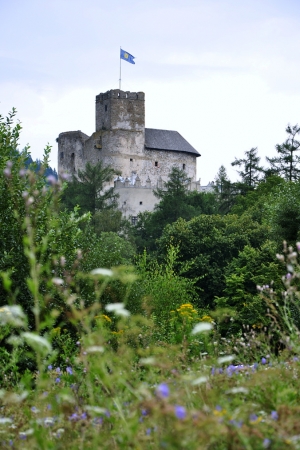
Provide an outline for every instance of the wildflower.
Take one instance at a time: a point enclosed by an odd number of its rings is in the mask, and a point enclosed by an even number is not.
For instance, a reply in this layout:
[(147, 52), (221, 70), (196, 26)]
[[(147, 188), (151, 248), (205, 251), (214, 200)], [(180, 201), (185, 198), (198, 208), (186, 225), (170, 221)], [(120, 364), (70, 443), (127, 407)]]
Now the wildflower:
[(177, 405), (176, 405), (174, 409), (175, 415), (178, 419), (182, 420), (185, 419), (186, 415), (186, 410), (183, 406)]
[(266, 357), (265, 359), (264, 356), (261, 360), (261, 362), (264, 366), (267, 362)]
[(73, 413), (70, 417), (69, 415), (69, 420), (72, 421), (77, 421), (79, 418), (77, 413)]
[(251, 414), (249, 419), (250, 423), (255, 424), (259, 424), (257, 423), (261, 422), (262, 418), (261, 416), (259, 417), (255, 414)]
[(61, 371), (59, 367), (56, 369), (56, 373), (60, 373)]
[(271, 418), (274, 420), (278, 420), (279, 417), (277, 411), (271, 411)]
[(58, 376), (55, 380), (56, 383), (59, 383), (61, 380)]
[(85, 412), (83, 412), (80, 417), (82, 420), (88, 419), (87, 418), (87, 413)]
[(267, 438), (265, 438), (262, 445), (263, 445), (263, 448), (269, 448), (271, 444), (271, 440)]
[(93, 419), (93, 423), (96, 424), (102, 424), (103, 422), (103, 418), (101, 417), (96, 417)]
[(230, 424), (238, 428), (241, 428), (243, 423), (242, 421), (238, 421), (233, 419), (229, 421)]
[(57, 180), (55, 176), (54, 175), (50, 175), (46, 178), (49, 184), (53, 185), (57, 184)]
[(66, 371), (69, 375), (73, 375), (73, 372), (71, 367), (67, 367), (66, 370)]
[(169, 388), (167, 384), (166, 383), (162, 383), (158, 385), (156, 389), (156, 394), (161, 397), (163, 397), (165, 398), (169, 396)]
[(53, 366), (52, 365), (48, 365), (47, 369), (48, 367), (48, 370), (52, 370)]

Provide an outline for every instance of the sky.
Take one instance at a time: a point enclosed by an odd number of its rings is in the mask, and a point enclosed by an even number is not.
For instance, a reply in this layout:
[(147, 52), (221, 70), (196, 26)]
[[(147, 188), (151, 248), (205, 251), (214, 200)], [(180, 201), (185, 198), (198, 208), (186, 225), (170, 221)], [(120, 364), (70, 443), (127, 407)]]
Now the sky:
[(232, 167), (231, 163), (253, 147), (257, 147), (262, 165), (266, 165), (265, 156), (276, 156), (275, 144), (281, 144), (286, 138), (285, 126), (300, 123), (300, 0), (83, 0), (0, 0), (1, 35), (0, 44), (0, 115), (5, 116), (14, 106), (23, 128), (20, 141), (20, 149), (29, 143), (33, 159), (42, 158), (44, 146), (49, 143), (52, 147), (50, 166), (57, 167), (57, 138), (60, 132), (80, 130), (89, 135), (95, 130), (95, 95), (119, 87), (120, 46), (135, 57), (135, 65), (122, 61), (122, 91), (145, 91), (146, 127), (178, 131), (201, 155), (197, 161), (197, 176), (204, 186), (214, 179), (221, 165), (225, 166), (232, 182), (237, 179), (236, 167)]

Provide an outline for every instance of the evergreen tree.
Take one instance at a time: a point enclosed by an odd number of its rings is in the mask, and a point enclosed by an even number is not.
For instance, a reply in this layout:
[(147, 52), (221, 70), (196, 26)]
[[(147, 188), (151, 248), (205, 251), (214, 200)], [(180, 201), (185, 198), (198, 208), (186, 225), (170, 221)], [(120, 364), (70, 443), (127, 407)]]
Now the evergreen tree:
[(230, 164), (233, 166), (243, 167), (243, 169), (237, 171), (241, 178), (242, 182), (240, 188), (242, 191), (252, 189), (257, 185), (260, 180), (260, 175), (263, 170), (263, 168), (259, 166), (260, 158), (257, 154), (257, 146), (256, 148), (252, 148), (244, 153), (246, 157), (239, 159), (235, 158), (235, 161)]
[(74, 175), (72, 181), (68, 183), (63, 196), (63, 204), (68, 210), (72, 210), (78, 205), (82, 213), (90, 212), (94, 219), (96, 211), (102, 211), (106, 209), (111, 209), (117, 207), (117, 202), (118, 194), (115, 193), (113, 187), (105, 189), (105, 185), (111, 181), (116, 172), (112, 167), (102, 165), (104, 164), (100, 161), (95, 165), (93, 165), (88, 162), (86, 165), (85, 170), (81, 171), (79, 169), (77, 177)]
[(154, 211), (158, 214), (160, 222), (165, 224), (175, 222), (179, 217), (190, 218), (193, 216), (192, 207), (189, 206), (186, 201), (187, 193), (187, 186), (191, 179), (187, 175), (185, 171), (174, 166), (170, 172), (168, 181), (165, 183), (163, 188), (154, 190), (154, 195), (161, 201), (155, 206)]
[(280, 175), (288, 181), (294, 181), (299, 180), (300, 176), (300, 170), (299, 166), (300, 160), (300, 156), (295, 154), (300, 148), (300, 142), (297, 138), (300, 132), (300, 128), (297, 124), (293, 126), (288, 125), (286, 130), (288, 137), (284, 143), (280, 145), (278, 144), (276, 145), (276, 149), (279, 156), (271, 158), (266, 158), (268, 162), (269, 162), (274, 173)]
[(235, 202), (237, 192), (235, 183), (231, 183), (230, 179), (228, 177), (226, 169), (223, 165), (221, 165), (215, 178), (214, 190), (218, 200), (218, 213), (223, 214), (227, 214), (231, 209)]

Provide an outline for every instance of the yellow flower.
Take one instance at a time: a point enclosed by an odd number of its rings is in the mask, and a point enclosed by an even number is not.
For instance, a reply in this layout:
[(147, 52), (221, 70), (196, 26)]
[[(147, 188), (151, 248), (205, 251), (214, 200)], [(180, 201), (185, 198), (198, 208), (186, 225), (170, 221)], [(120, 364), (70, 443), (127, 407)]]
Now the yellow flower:
[(200, 320), (201, 321), (208, 322), (212, 323), (213, 321), (212, 317), (208, 315), (204, 315)]
[(51, 334), (56, 335), (60, 335), (61, 331), (61, 327), (57, 327), (51, 330)]

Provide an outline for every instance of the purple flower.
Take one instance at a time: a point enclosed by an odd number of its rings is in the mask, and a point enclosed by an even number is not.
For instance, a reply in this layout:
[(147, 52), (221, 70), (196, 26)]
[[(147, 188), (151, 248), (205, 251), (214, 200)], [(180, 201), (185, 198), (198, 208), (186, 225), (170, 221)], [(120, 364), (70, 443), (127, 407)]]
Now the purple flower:
[(230, 420), (229, 423), (234, 426), (238, 428), (241, 428), (243, 423), (242, 421), (238, 421), (233, 419), (234, 420)]
[(177, 405), (176, 405), (174, 409), (175, 415), (178, 419), (182, 420), (185, 419), (186, 415), (186, 410), (183, 406)]
[(87, 419), (87, 413), (85, 412), (83, 412), (80, 417), (82, 420)]
[(59, 383), (61, 381), (59, 377), (58, 376), (55, 380), (56, 383)]
[(53, 366), (52, 365), (48, 365), (48, 370), (52, 370)]
[(263, 448), (269, 448), (269, 447), (271, 444), (271, 440), (267, 438), (265, 438), (262, 445), (263, 445)]
[(77, 421), (79, 418), (77, 413), (73, 413), (70, 417), (69, 415), (69, 420), (72, 421)]
[(275, 411), (271, 411), (271, 418), (274, 420), (278, 420), (279, 417), (277, 411), (273, 410)]
[(169, 395), (169, 388), (167, 384), (166, 383), (162, 383), (158, 385), (156, 389), (156, 394), (161, 397), (167, 398)]
[(57, 368), (56, 369), (56, 373), (60, 373), (61, 371), (59, 367)]
[(251, 414), (249, 418), (250, 420), (250, 422), (255, 422), (258, 418), (259, 417), (255, 414)]
[(98, 424), (102, 424), (103, 422), (103, 418), (101, 417), (96, 417), (93, 419), (93, 423)]
[(66, 370), (66, 371), (69, 375), (73, 375), (73, 372), (71, 367), (67, 367)]
[(265, 359), (264, 356), (261, 360), (261, 362), (264, 366), (267, 362), (266, 357)]
[(219, 405), (218, 404), (215, 408), (216, 411), (221, 411), (222, 409), (223, 408)]
[(55, 176), (54, 175), (50, 175), (47, 177), (47, 181), (51, 184), (53, 185), (57, 184), (57, 180)]

